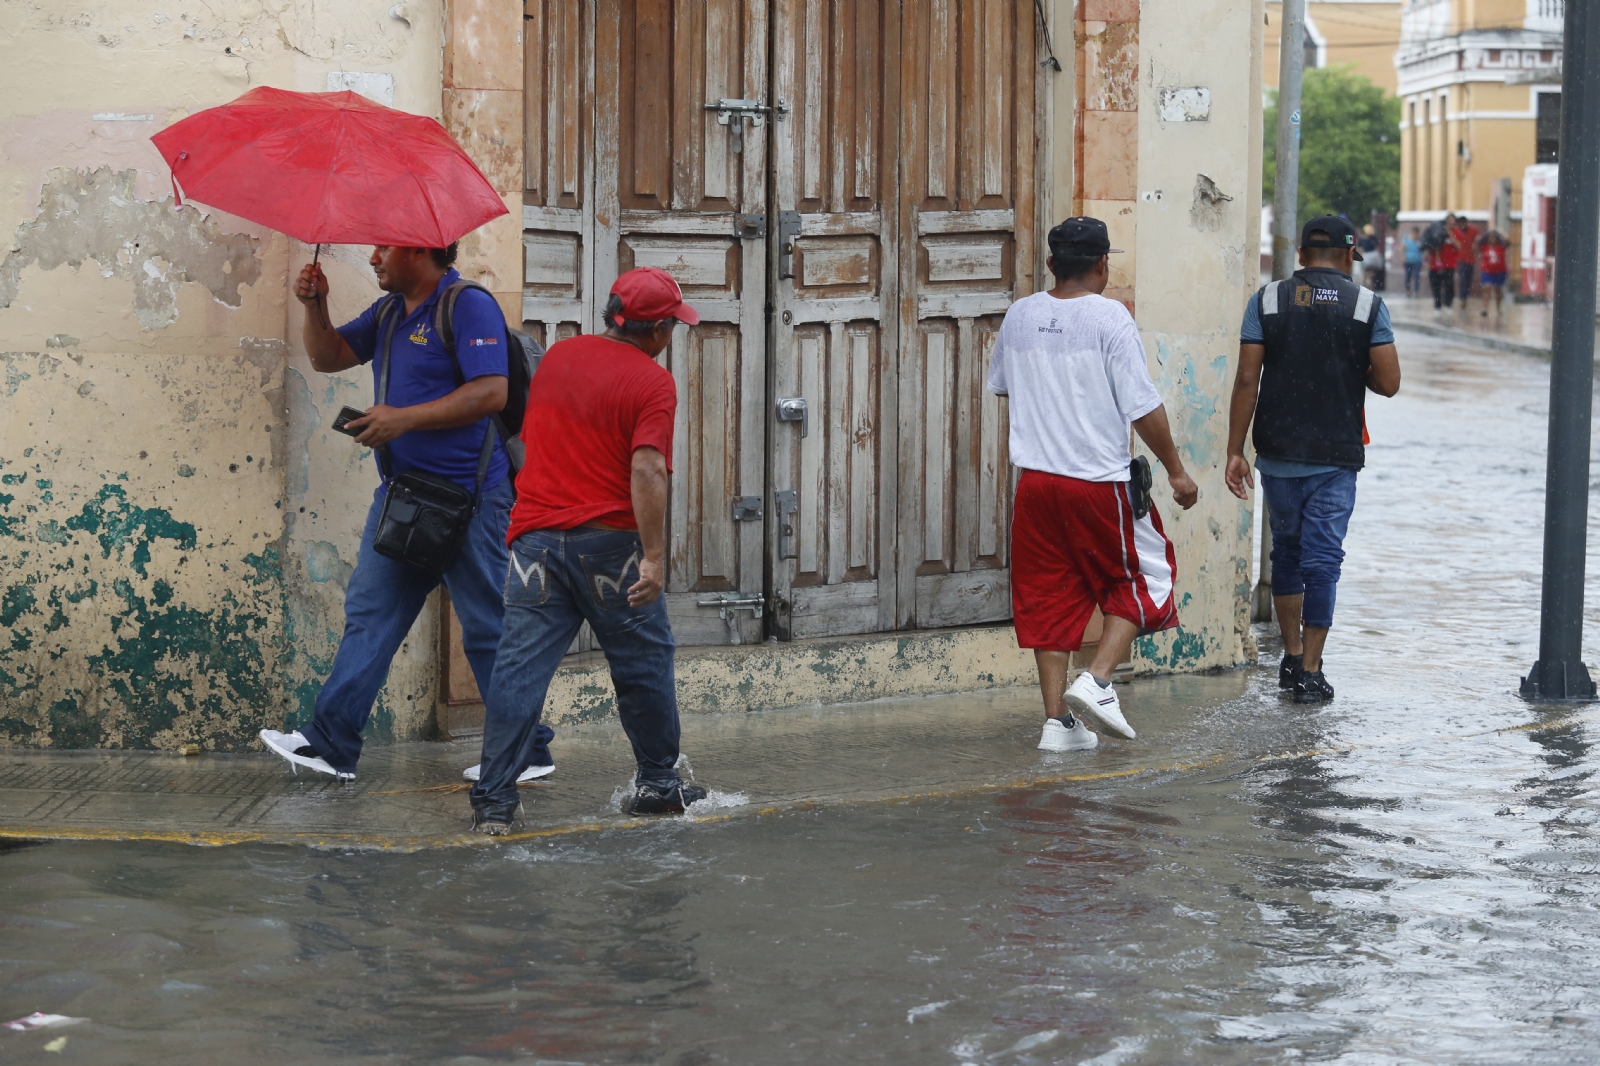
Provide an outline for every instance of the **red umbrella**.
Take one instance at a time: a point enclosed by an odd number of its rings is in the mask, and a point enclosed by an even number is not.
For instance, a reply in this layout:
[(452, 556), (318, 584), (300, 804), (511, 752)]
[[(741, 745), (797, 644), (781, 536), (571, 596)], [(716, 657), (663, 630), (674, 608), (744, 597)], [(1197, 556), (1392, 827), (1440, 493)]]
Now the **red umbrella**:
[(191, 115), (151, 138), (171, 168), (175, 195), (181, 204), (185, 196), (295, 237), (305, 243), (372, 244), (440, 248), (508, 210), (487, 179), (437, 121), (381, 106), (353, 92), (300, 93), (259, 86), (229, 103)]

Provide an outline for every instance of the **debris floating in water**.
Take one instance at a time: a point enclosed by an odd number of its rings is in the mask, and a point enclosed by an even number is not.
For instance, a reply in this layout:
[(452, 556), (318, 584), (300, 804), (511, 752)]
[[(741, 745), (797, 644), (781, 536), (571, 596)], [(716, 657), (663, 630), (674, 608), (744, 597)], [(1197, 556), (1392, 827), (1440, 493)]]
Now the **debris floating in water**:
[(85, 1019), (50, 1013), (36, 1012), (28, 1016), (4, 1023), (5, 1028), (15, 1031), (26, 1031), (68, 1025), (77, 1024)]

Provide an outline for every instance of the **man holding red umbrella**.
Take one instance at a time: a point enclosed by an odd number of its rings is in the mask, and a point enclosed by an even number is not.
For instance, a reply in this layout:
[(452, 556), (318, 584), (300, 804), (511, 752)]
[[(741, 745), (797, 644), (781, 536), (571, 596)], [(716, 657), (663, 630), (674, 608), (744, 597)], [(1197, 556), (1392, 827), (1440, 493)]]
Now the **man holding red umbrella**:
[[(359, 443), (377, 451), (384, 483), (375, 493), (345, 596), (346, 626), (333, 667), (317, 698), (313, 723), (293, 733), (262, 730), (262, 742), (289, 761), (347, 780), (354, 777), (363, 730), (391, 662), (433, 588), (443, 580), (462, 626), (464, 650), (481, 690), (489, 689), (502, 627), (502, 586), (508, 567), (506, 536), (514, 496), (507, 454), (489, 418), (507, 406), (508, 338), (504, 317), (493, 296), (474, 286), (456, 290), (449, 325), (453, 346), (445, 341), (439, 303), (461, 275), (453, 268), (455, 244), (443, 250), (377, 245), (369, 261), (386, 295), (351, 322), (334, 330), (322, 315), (329, 284), (319, 265), (306, 265), (295, 284), (295, 295), (306, 307), (302, 336), (314, 369), (331, 374), (373, 362), (379, 402), (344, 427)], [(447, 480), (474, 494), (477, 504), (454, 562), (441, 576), (378, 552), (374, 544), (393, 477), (416, 470)], [(554, 732), (541, 726), (519, 780), (531, 780), (554, 770), (547, 743)]]

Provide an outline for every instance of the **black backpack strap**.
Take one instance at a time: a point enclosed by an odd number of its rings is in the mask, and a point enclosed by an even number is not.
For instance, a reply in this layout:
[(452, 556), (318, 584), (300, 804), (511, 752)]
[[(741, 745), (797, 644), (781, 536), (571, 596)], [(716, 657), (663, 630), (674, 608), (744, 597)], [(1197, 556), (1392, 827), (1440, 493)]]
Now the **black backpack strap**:
[[(488, 289), (479, 283), (463, 279), (459, 279), (447, 286), (436, 305), (434, 320), (434, 327), (455, 367), (458, 387), (465, 384), (465, 377), (457, 353), (453, 328), (453, 315), (455, 304), (462, 291), (470, 288), (480, 291), (493, 298)], [(500, 416), (496, 413), (490, 416), (480, 457), (474, 494), (475, 505), (480, 493), (492, 458), (494, 437), (498, 435), (503, 442), (509, 439)], [(506, 354), (509, 362), (509, 335), (502, 339), (507, 348)]]

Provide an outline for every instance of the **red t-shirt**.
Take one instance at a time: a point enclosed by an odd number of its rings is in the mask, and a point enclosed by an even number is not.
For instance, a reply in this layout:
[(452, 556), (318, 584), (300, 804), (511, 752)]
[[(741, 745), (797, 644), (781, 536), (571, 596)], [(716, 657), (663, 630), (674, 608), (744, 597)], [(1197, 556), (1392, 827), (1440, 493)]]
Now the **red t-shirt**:
[(1481, 271), (1486, 274), (1504, 274), (1507, 268), (1506, 247), (1500, 244), (1486, 243), (1481, 247), (1480, 254)]
[(1432, 269), (1437, 270), (1454, 270), (1459, 264), (1459, 251), (1453, 240), (1446, 240), (1435, 253), (1435, 259)]
[(1454, 235), (1460, 257), (1459, 262), (1469, 264), (1473, 262), (1475, 253), (1475, 245), (1480, 232), (1475, 226), (1469, 224), (1454, 231)]
[(637, 528), (631, 497), (632, 455), (637, 448), (652, 447), (665, 457), (670, 471), (677, 389), (670, 373), (637, 348), (599, 335), (583, 335), (558, 342), (545, 354), (533, 379), (522, 434), (526, 459), (516, 482), (517, 500), (509, 521), (508, 542), (533, 529), (571, 529), (595, 520), (619, 528)]

